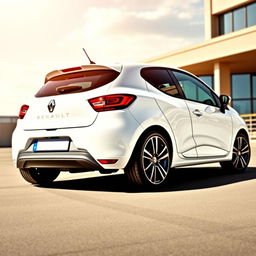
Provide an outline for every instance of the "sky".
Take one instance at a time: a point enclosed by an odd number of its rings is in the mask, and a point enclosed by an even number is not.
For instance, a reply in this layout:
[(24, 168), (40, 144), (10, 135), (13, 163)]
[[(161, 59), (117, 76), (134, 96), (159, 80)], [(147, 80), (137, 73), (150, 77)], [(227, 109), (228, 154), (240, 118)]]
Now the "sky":
[(0, 115), (18, 115), (21, 104), (28, 104), (29, 101), (43, 84), (45, 76), (49, 71), (87, 64), (89, 63), (82, 50), (83, 46), (90, 56), (97, 64), (106, 63), (139, 62), (152, 57), (203, 41), (204, 35), (203, 0), (103, 0), (0, 0), (0, 23), (1, 35), (0, 46), (0, 90)]

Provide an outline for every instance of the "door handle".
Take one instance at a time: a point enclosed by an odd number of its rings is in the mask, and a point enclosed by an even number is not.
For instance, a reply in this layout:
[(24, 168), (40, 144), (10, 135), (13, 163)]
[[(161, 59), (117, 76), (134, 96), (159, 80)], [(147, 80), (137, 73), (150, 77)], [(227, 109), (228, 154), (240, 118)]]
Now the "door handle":
[(193, 112), (193, 114), (199, 117), (203, 115), (203, 113), (197, 109), (196, 108)]

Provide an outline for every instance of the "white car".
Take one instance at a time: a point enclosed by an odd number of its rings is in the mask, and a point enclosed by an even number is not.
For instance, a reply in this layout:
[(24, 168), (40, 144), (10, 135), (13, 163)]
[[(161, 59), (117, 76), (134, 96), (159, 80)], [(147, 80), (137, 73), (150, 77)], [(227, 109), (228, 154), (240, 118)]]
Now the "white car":
[(14, 164), (18, 168), (26, 181), (40, 184), (51, 182), (59, 175), (60, 171), (79, 172), (98, 170), (102, 173), (108, 173), (123, 169), (129, 180), (133, 184), (157, 187), (166, 181), (171, 168), (206, 163), (219, 162), (223, 168), (227, 168), (237, 171), (245, 171), (250, 159), (250, 147), (248, 133), (245, 123), (235, 110), (228, 105), (230, 100), (228, 96), (223, 95), (219, 97), (203, 82), (193, 75), (180, 69), (147, 64), (101, 65), (92, 64), (73, 68), (53, 71), (46, 76), (44, 85), (36, 94), (30, 103), (21, 107), (18, 123), (12, 138)]

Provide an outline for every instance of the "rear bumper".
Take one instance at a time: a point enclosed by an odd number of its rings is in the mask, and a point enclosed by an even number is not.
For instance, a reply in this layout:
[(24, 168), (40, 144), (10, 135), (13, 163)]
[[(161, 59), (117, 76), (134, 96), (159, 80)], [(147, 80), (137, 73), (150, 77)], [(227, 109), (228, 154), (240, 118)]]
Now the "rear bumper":
[[(12, 141), (12, 155), (15, 166), (19, 168), (30, 168), (25, 166), (34, 166), (39, 167), (38, 165), (45, 167), (53, 164), (58, 168), (83, 168), (88, 170), (113, 169), (123, 169), (127, 164), (139, 137), (142, 133), (143, 129), (128, 111), (118, 110), (120, 111), (111, 111), (99, 114), (93, 125), (86, 127), (69, 128), (52, 130), (24, 130), (22, 124), (22, 119), (18, 124), (13, 134)], [(68, 152), (63, 153), (53, 152), (33, 152), (33, 141), (36, 139), (49, 139), (51, 138), (69, 138), (72, 144)], [(115, 164), (102, 164), (97, 161), (99, 159), (119, 159)]]
[(17, 159), (17, 167), (20, 168), (63, 168), (67, 169), (71, 168), (84, 169), (84, 171), (99, 170), (103, 169), (91, 155), (85, 150), (81, 151), (57, 152), (20, 152)]

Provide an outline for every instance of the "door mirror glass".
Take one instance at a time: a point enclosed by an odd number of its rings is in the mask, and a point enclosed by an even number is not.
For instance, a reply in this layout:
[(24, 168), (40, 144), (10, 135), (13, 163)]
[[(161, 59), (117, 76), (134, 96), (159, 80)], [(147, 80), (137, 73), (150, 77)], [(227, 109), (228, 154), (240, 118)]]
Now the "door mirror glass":
[(227, 109), (227, 104), (228, 106), (231, 102), (231, 97), (226, 95), (220, 95), (219, 99), (220, 99), (221, 106), (221, 110), (224, 114), (225, 112), (226, 107)]

